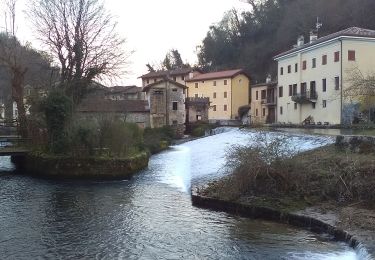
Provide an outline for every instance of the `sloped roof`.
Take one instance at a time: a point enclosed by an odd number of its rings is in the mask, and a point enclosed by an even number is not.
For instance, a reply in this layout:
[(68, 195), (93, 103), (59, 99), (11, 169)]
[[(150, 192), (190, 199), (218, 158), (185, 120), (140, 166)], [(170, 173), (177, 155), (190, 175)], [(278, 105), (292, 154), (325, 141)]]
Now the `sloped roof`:
[(196, 75), (194, 78), (187, 80), (188, 82), (199, 81), (215, 79), (230, 78), (232, 78), (240, 74), (245, 74), (249, 79), (249, 76), (245, 73), (243, 69), (235, 69), (233, 70), (228, 70), (215, 72), (200, 74), (201, 75)]
[(277, 81), (274, 81), (270, 82), (260, 83), (250, 86), (253, 88), (258, 87), (262, 87), (266, 86), (270, 87), (277, 86), (278, 81), (277, 83)]
[(282, 53), (275, 56), (274, 59), (277, 59), (281, 57), (292, 53), (297, 52), (309, 47), (328, 41), (336, 38), (345, 36), (354, 37), (360, 37), (375, 38), (375, 30), (365, 29), (357, 27), (351, 27), (344, 30), (331, 34), (325, 36), (318, 39), (311, 43), (310, 42), (305, 44), (301, 46)]
[(152, 83), (148, 85), (143, 88), (143, 92), (146, 92), (150, 90), (150, 88), (151, 88), (162, 83), (168, 82), (173, 85), (184, 89), (188, 88), (184, 85), (172, 80), (168, 79), (166, 79)]
[(195, 71), (198, 69), (188, 68), (181, 68), (179, 69), (172, 70), (166, 71), (168, 70), (163, 70), (152, 72), (150, 72), (139, 77), (143, 79), (148, 78), (162, 77), (170, 75), (171, 76), (185, 75), (188, 74), (193, 71)]
[(142, 91), (142, 88), (140, 87), (134, 86), (136, 85), (133, 85), (129, 86), (116, 86), (108, 88), (108, 89), (110, 92), (111, 93), (137, 93)]
[(145, 100), (110, 100), (98, 98), (86, 98), (79, 104), (76, 110), (78, 112), (84, 112), (105, 113), (109, 113), (124, 112), (122, 113), (131, 112), (148, 112), (149, 110), (148, 102)]

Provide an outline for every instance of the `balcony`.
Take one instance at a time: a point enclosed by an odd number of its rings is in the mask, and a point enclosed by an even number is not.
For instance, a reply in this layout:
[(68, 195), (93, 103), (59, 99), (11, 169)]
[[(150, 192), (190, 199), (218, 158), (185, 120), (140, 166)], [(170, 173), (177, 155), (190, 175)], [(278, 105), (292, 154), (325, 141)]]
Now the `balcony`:
[(272, 96), (270, 97), (265, 98), (267, 99), (262, 99), (261, 102), (262, 105), (269, 106), (276, 106), (276, 99)]
[(303, 93), (299, 93), (295, 95), (292, 96), (292, 101), (302, 104), (307, 103), (313, 103), (317, 102), (318, 96), (318, 94), (314, 91), (310, 91)]

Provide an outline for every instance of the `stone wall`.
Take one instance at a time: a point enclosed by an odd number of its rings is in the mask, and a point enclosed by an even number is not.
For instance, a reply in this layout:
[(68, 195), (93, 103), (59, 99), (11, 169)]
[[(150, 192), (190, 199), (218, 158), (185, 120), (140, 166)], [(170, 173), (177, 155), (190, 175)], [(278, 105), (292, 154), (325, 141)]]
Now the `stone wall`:
[(150, 116), (149, 112), (139, 112), (117, 113), (104, 113), (106, 112), (100, 113), (93, 112), (87, 113), (80, 112), (76, 114), (81, 118), (101, 120), (108, 119), (120, 119), (125, 121), (128, 123), (135, 123), (142, 128), (149, 127), (150, 127)]
[(28, 173), (35, 175), (49, 178), (66, 179), (128, 179), (132, 177), (132, 175), (140, 171), (148, 166), (149, 158), (149, 153), (143, 152), (136, 156), (129, 158), (120, 159), (110, 158), (86, 158), (64, 157), (41, 155), (27, 155), (23, 164), (23, 169)]
[(336, 137), (336, 146), (342, 147), (345, 148), (349, 148), (351, 151), (361, 153), (368, 153), (375, 152), (375, 136), (342, 136), (342, 135)]

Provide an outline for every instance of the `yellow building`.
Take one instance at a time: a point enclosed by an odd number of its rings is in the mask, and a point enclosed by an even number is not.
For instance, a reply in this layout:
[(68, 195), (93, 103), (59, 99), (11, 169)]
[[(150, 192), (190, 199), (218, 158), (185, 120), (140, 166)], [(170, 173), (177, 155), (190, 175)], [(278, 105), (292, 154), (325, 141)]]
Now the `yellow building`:
[(351, 73), (355, 70), (360, 70), (365, 76), (369, 73), (375, 73), (375, 31), (356, 27), (353, 27), (319, 38), (314, 34), (310, 34), (310, 41), (306, 44), (303, 37), (299, 37), (296, 46), (292, 49), (278, 55), (274, 58), (278, 63), (278, 79), (277, 122), (284, 123), (300, 124), (305, 122), (316, 124), (351, 124), (355, 115), (359, 113), (359, 105), (357, 101), (345, 98), (345, 91), (350, 85)]
[(209, 98), (211, 104), (208, 115), (209, 121), (222, 120), (231, 120), (240, 119), (238, 112), (239, 108), (246, 105), (249, 105), (249, 98), (250, 78), (241, 68), (236, 70), (231, 70), (208, 73), (197, 75), (186, 81), (188, 89), (188, 97), (204, 97)]
[(268, 79), (266, 83), (257, 84), (251, 86), (251, 120), (252, 124), (271, 124), (276, 122), (276, 113), (277, 105), (276, 107), (277, 101), (276, 90), (277, 82), (272, 82)]

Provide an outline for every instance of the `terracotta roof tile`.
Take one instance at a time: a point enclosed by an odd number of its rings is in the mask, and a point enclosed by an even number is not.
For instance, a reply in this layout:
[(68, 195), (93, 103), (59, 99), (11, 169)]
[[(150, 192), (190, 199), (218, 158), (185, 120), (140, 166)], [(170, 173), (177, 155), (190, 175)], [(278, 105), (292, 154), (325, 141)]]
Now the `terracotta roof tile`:
[(184, 89), (188, 88), (184, 85), (172, 80), (168, 79), (166, 79), (152, 83), (148, 85), (143, 88), (143, 92), (145, 92), (149, 91), (150, 88), (157, 85), (161, 83), (169, 82), (171, 84)]
[(180, 68), (182, 69), (177, 69), (168, 71), (164, 70), (152, 72), (150, 72), (139, 77), (140, 78), (145, 79), (143, 78), (147, 78), (164, 77), (169, 75), (172, 76), (185, 75), (195, 70), (196, 69), (190, 68)]
[(301, 46), (282, 53), (275, 56), (274, 59), (277, 59), (283, 56), (290, 54), (321, 43), (340, 37), (344, 36), (361, 37), (375, 38), (375, 30), (372, 30), (355, 27), (351, 27), (344, 30), (319, 38), (315, 41), (311, 43), (307, 43)]
[(214, 72), (201, 74), (194, 77), (194, 78), (187, 80), (188, 82), (199, 81), (215, 79), (230, 78), (232, 78), (242, 73), (246, 75), (248, 78), (248, 76), (244, 71), (243, 69), (237, 69), (233, 70), (230, 70)]

